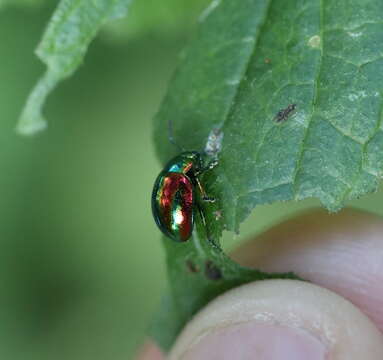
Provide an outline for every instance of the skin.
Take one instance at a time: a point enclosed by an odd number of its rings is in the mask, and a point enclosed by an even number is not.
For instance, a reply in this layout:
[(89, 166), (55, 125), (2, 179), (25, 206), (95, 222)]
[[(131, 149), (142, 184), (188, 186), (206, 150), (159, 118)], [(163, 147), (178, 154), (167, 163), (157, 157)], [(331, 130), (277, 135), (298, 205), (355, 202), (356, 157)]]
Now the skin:
[[(374, 215), (354, 210), (344, 210), (336, 214), (330, 214), (321, 210), (315, 210), (279, 224), (241, 247), (231, 256), (239, 263), (269, 271), (293, 271), (310, 282), (302, 282), (287, 280), (273, 280), (253, 283), (233, 289), (216, 299), (205, 308), (186, 326), (168, 355), (168, 360), (241, 359), (272, 360), (276, 359), (347, 360), (361, 359), (368, 360), (383, 359), (383, 219)], [(149, 340), (135, 360), (165, 360), (164, 354)]]

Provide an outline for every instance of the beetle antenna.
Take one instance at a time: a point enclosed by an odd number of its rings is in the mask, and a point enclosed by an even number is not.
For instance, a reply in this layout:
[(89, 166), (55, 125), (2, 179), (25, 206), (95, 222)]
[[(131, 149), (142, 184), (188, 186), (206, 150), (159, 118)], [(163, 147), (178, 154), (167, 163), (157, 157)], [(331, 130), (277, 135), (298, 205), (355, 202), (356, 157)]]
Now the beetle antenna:
[(185, 151), (185, 149), (179, 145), (176, 141), (174, 137), (173, 126), (173, 124), (171, 118), (169, 118), (168, 123), (168, 138), (170, 142), (171, 143), (177, 147), (180, 151)]

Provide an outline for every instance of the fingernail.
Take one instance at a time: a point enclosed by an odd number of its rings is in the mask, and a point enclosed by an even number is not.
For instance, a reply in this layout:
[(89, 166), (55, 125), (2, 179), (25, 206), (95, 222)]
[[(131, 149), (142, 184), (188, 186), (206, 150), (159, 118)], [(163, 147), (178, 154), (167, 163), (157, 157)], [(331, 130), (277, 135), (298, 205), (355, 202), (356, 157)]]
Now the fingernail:
[(326, 360), (326, 347), (321, 341), (311, 334), (304, 330), (287, 326), (248, 322), (249, 323), (238, 324), (215, 330), (203, 337), (186, 351), (181, 358), (183, 360), (234, 360), (283, 360)]

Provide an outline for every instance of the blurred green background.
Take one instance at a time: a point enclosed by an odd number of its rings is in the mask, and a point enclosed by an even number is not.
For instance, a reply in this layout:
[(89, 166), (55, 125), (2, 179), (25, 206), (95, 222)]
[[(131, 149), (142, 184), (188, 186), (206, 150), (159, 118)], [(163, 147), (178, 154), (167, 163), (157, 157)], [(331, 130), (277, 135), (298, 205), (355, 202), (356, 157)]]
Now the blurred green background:
[[(15, 123), (29, 91), (45, 68), (32, 53), (53, 10), (51, 6), (4, 8), (0, 13), (0, 238), (0, 290), (0, 359), (131, 359), (136, 347), (140, 343), (166, 283), (164, 257), (160, 242), (160, 235), (151, 217), (150, 200), (153, 181), (160, 169), (152, 145), (151, 120), (159, 105), (177, 61), (177, 54), (190, 34), (197, 11), (185, 13), (177, 7), (181, 21), (157, 21), (168, 25), (159, 30), (156, 22), (149, 21), (148, 32), (136, 26), (126, 32), (125, 23), (113, 25), (93, 42), (84, 64), (72, 78), (61, 84), (49, 99), (45, 112), (50, 121), (48, 131), (34, 138), (21, 138), (14, 133)], [(242, 227), (241, 238), (245, 238), (302, 209), (318, 205), (317, 201), (309, 200), (298, 203), (285, 203), (259, 207)], [(354, 202), (350, 205), (383, 214), (383, 191)], [(230, 234), (225, 235), (226, 248), (239, 241)], [(140, 24), (136, 14), (133, 24)], [(199, 7), (208, 2), (200, 0)]]

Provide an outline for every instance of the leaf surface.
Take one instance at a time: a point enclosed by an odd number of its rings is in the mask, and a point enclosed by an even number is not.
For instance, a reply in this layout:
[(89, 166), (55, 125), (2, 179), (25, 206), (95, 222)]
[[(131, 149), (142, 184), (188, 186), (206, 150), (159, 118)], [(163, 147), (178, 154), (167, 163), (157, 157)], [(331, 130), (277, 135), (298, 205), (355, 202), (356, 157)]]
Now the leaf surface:
[[(367, 0), (362, 3), (356, 0), (289, 0), (214, 0), (202, 16), (197, 34), (185, 52), (155, 121), (155, 142), (160, 159), (164, 163), (177, 153), (177, 148), (168, 141), (168, 122), (171, 121), (175, 139), (185, 149), (203, 151), (212, 129), (223, 134), (222, 148), (218, 155), (219, 165), (203, 177), (203, 182), (208, 191), (217, 201), (204, 207), (209, 232), (217, 244), (223, 230), (239, 231), (239, 226), (256, 205), (317, 196), (329, 211), (339, 210), (349, 200), (375, 190), (383, 173), (383, 127), (382, 122), (383, 44), (383, 1)], [(164, 323), (162, 331), (173, 328), (176, 320), (178, 331), (200, 307), (233, 285), (268, 276), (255, 273), (244, 276), (241, 270), (233, 270), (233, 262), (223, 257), (217, 263), (223, 275), (217, 286), (186, 270), (185, 261), (190, 254), (197, 253), (200, 259), (215, 261), (221, 252), (206, 241), (207, 250), (201, 254), (195, 244), (174, 244), (167, 240), (166, 244), (169, 266), (172, 308), (178, 315), (168, 324)], [(163, 346), (168, 347), (176, 334), (173, 330), (170, 342), (162, 341)]]
[(109, 23), (105, 30), (115, 38), (124, 40), (129, 39), (150, 34), (151, 35), (169, 36), (173, 37), (178, 36), (186, 31), (190, 30), (195, 23), (199, 14), (209, 2), (209, 0), (160, 0), (147, 0), (143, 1), (134, 1), (129, 10), (129, 16), (128, 20), (124, 19), (115, 22)]

